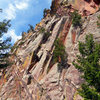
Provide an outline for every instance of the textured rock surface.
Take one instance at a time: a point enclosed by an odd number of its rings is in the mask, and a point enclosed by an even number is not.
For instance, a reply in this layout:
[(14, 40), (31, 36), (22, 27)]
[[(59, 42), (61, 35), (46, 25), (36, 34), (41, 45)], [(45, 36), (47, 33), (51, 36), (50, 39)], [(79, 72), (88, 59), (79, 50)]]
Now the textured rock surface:
[[(34, 32), (30, 31), (28, 34), (24, 33), (23, 38), (15, 43), (16, 48), (15, 48), (13, 52), (15, 54), (10, 58), (15, 62), (12, 66), (7, 68), (4, 72), (0, 74), (1, 78), (0, 79), (0, 100), (83, 100), (83, 98), (78, 94), (77, 89), (80, 88), (80, 83), (81, 85), (82, 79), (80, 78), (80, 74), (78, 71), (72, 64), (72, 62), (76, 59), (76, 55), (79, 53), (78, 50), (78, 41), (84, 41), (86, 34), (90, 33), (94, 35), (95, 41), (96, 41), (100, 42), (100, 29), (97, 28), (97, 16), (100, 15), (100, 12), (95, 13), (92, 15), (87, 16), (87, 20), (83, 17), (82, 29), (79, 28), (81, 27), (74, 28), (72, 24), (72, 20), (70, 15), (66, 7), (67, 3), (67, 0), (53, 0), (55, 4), (53, 4), (51, 13), (52, 12), (51, 16), (47, 16), (44, 18), (42, 20), (35, 28)], [(53, 52), (55, 47), (53, 42), (58, 38), (60, 38), (65, 46), (66, 51), (68, 55), (68, 67), (67, 67), (61, 71), (63, 72), (58, 72), (58, 63), (53, 64), (52, 61)], [(47, 36), (46, 35), (44, 36), (45, 32), (49, 32), (51, 34), (50, 35), (45, 43), (43, 42), (43, 38)], [(56, 5), (61, 3), (64, 2), (62, 9), (55, 14), (54, 12), (61, 7), (61, 5), (59, 7)], [(46, 29), (42, 32), (41, 33), (41, 28), (45, 27), (44, 28)], [(61, 12), (63, 12), (61, 14), (57, 14)], [(23, 43), (22, 45), (20, 44)]]

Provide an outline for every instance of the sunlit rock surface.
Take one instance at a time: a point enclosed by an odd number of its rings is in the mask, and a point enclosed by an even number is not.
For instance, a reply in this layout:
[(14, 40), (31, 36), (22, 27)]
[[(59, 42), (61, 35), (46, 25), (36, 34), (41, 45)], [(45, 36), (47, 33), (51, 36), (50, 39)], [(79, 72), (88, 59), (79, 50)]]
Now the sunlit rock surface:
[[(97, 28), (97, 18), (100, 14), (100, 11), (96, 12), (98, 9), (99, 1), (87, 0), (53, 0), (51, 7), (51, 9), (50, 14), (43, 18), (41, 22), (40, 23), (36, 25), (34, 32), (33, 31), (29, 31), (29, 33), (24, 33), (21, 40), (17, 41), (14, 46), (12, 53), (11, 59), (14, 64), (6, 69), (7, 70), (1, 70), (0, 77), (0, 100), (83, 100), (83, 98), (78, 94), (77, 89), (79, 89), (82, 82), (82, 80), (78, 71), (72, 64), (72, 62), (76, 59), (76, 55), (79, 54), (78, 47), (78, 41), (84, 41), (86, 34), (92, 33), (94, 36), (95, 41), (100, 42), (100, 29)], [(54, 45), (54, 41), (58, 38), (60, 38), (65, 46), (66, 53), (68, 54), (68, 62), (67, 60), (68, 65), (60, 73), (58, 70), (58, 63), (52, 63), (52, 59), (53, 53), (55, 47)], [(85, 15), (86, 17), (83, 16), (82, 19), (83, 20), (82, 27), (76, 27), (78, 28), (73, 27), (70, 12), (74, 11), (74, 9), (77, 9), (83, 15), (85, 14), (82, 12), (83, 8), (88, 12)], [(43, 39), (47, 36), (45, 35), (44, 37), (44, 35), (45, 31), (50, 33), (50, 36), (46, 39), (45, 43)], [(72, 5), (72, 8), (70, 9), (67, 8), (68, 5)], [(46, 30), (41, 32), (41, 28), (46, 28), (44, 29)], [(96, 7), (94, 10), (93, 5)]]

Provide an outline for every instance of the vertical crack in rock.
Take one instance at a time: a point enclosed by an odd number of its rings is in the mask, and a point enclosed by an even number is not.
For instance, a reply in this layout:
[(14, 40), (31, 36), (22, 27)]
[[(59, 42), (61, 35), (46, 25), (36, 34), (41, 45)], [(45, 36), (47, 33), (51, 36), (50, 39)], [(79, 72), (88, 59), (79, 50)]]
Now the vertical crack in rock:
[(44, 52), (41, 58), (41, 59), (34, 70), (32, 74), (34, 76), (35, 74), (35, 77), (39, 77), (39, 74), (42, 69), (42, 67), (47, 55), (47, 51), (50, 51), (57, 36), (59, 27), (60, 27), (62, 20), (63, 22), (63, 17), (56, 25), (53, 31), (51, 37), (50, 35), (50, 40), (47, 44), (44, 50)]

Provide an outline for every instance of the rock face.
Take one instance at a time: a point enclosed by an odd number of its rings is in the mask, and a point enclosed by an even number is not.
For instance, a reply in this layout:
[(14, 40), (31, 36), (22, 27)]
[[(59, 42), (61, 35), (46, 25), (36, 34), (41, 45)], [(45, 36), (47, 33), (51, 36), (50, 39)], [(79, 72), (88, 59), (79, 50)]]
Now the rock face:
[(98, 0), (53, 0), (51, 8), (52, 11), (50, 12), (56, 12), (59, 8), (60, 3), (62, 6), (62, 4), (66, 5), (67, 8), (70, 4), (71, 7), (72, 12), (74, 9), (75, 9), (79, 11), (79, 13), (80, 13), (85, 16), (88, 15), (95, 13), (97, 10), (98, 12), (100, 1)]
[[(72, 62), (76, 59), (76, 55), (79, 54), (78, 47), (78, 41), (84, 41), (86, 34), (90, 33), (94, 35), (94, 40), (100, 42), (100, 29), (97, 28), (97, 18), (100, 14), (100, 11), (96, 12), (97, 10), (94, 11), (97, 13), (92, 12), (92, 9), (89, 14), (94, 13), (94, 14), (84, 17), (83, 15), (82, 20), (83, 20), (82, 27), (76, 27), (78, 28), (73, 27), (72, 22), (71, 14), (69, 13), (73, 10), (67, 7), (69, 3), (73, 5), (72, 9), (73, 8), (75, 7), (74, 2), (77, 6), (77, 4), (82, 2), (86, 3), (86, 7), (92, 3), (90, 2), (95, 2), (95, 6), (98, 8), (99, 1), (96, 1), (86, 2), (90, 0), (53, 0), (51, 7), (51, 13), (48, 17), (48, 15), (44, 18), (42, 20), (36, 27), (34, 31), (29, 31), (29, 33), (24, 33), (22, 39), (16, 42), (13, 49), (11, 58), (14, 63), (11, 67), (9, 67), (5, 70), (3, 72), (0, 79), (0, 100), (83, 100), (83, 98), (78, 94), (77, 89), (79, 89), (82, 82), (82, 80), (80, 77), (80, 73), (72, 64)], [(68, 55), (68, 59), (66, 67), (60, 72), (58, 70), (58, 62), (54, 63), (52, 62), (53, 52), (55, 48), (54, 43), (57, 38), (59, 38), (62, 40), (65, 47), (65, 50)], [(89, 9), (87, 11), (91, 9), (89, 7)]]

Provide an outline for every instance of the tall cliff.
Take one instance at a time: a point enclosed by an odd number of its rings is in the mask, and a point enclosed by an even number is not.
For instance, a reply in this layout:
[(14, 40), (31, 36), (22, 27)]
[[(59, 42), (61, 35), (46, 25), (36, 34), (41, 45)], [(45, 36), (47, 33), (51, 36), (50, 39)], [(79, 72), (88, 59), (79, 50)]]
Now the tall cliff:
[[(11, 58), (10, 58), (13, 63), (13, 65), (2, 71), (2, 74), (0, 80), (0, 100), (83, 100), (83, 98), (78, 94), (77, 89), (79, 89), (82, 82), (83, 81), (80, 76), (80, 72), (73, 66), (72, 62), (76, 59), (76, 55), (79, 54), (78, 47), (78, 41), (84, 41), (86, 34), (90, 33), (94, 35), (94, 40), (100, 42), (100, 30), (97, 26), (97, 22), (98, 18), (96, 18), (100, 15), (100, 11), (98, 11), (100, 2), (98, 1), (100, 0), (52, 0), (51, 10), (49, 11), (48, 9), (47, 15), (43, 18), (39, 24), (37, 24), (34, 31), (30, 30), (28, 33), (23, 33), (22, 38), (15, 43), (12, 49), (12, 54)], [(65, 52), (64, 56), (67, 55), (66, 58), (62, 64), (65, 67), (61, 67), (60, 72), (58, 69), (58, 63), (61, 62), (60, 56), (56, 62), (53, 61), (55, 48), (55, 41), (59, 39), (62, 43), (64, 47), (65, 45)], [(72, 13), (75, 9), (79, 11), (79, 12), (82, 16), (82, 26), (80, 27), (73, 27), (72, 22), (71, 11)], [(59, 46), (60, 48), (60, 43)]]

